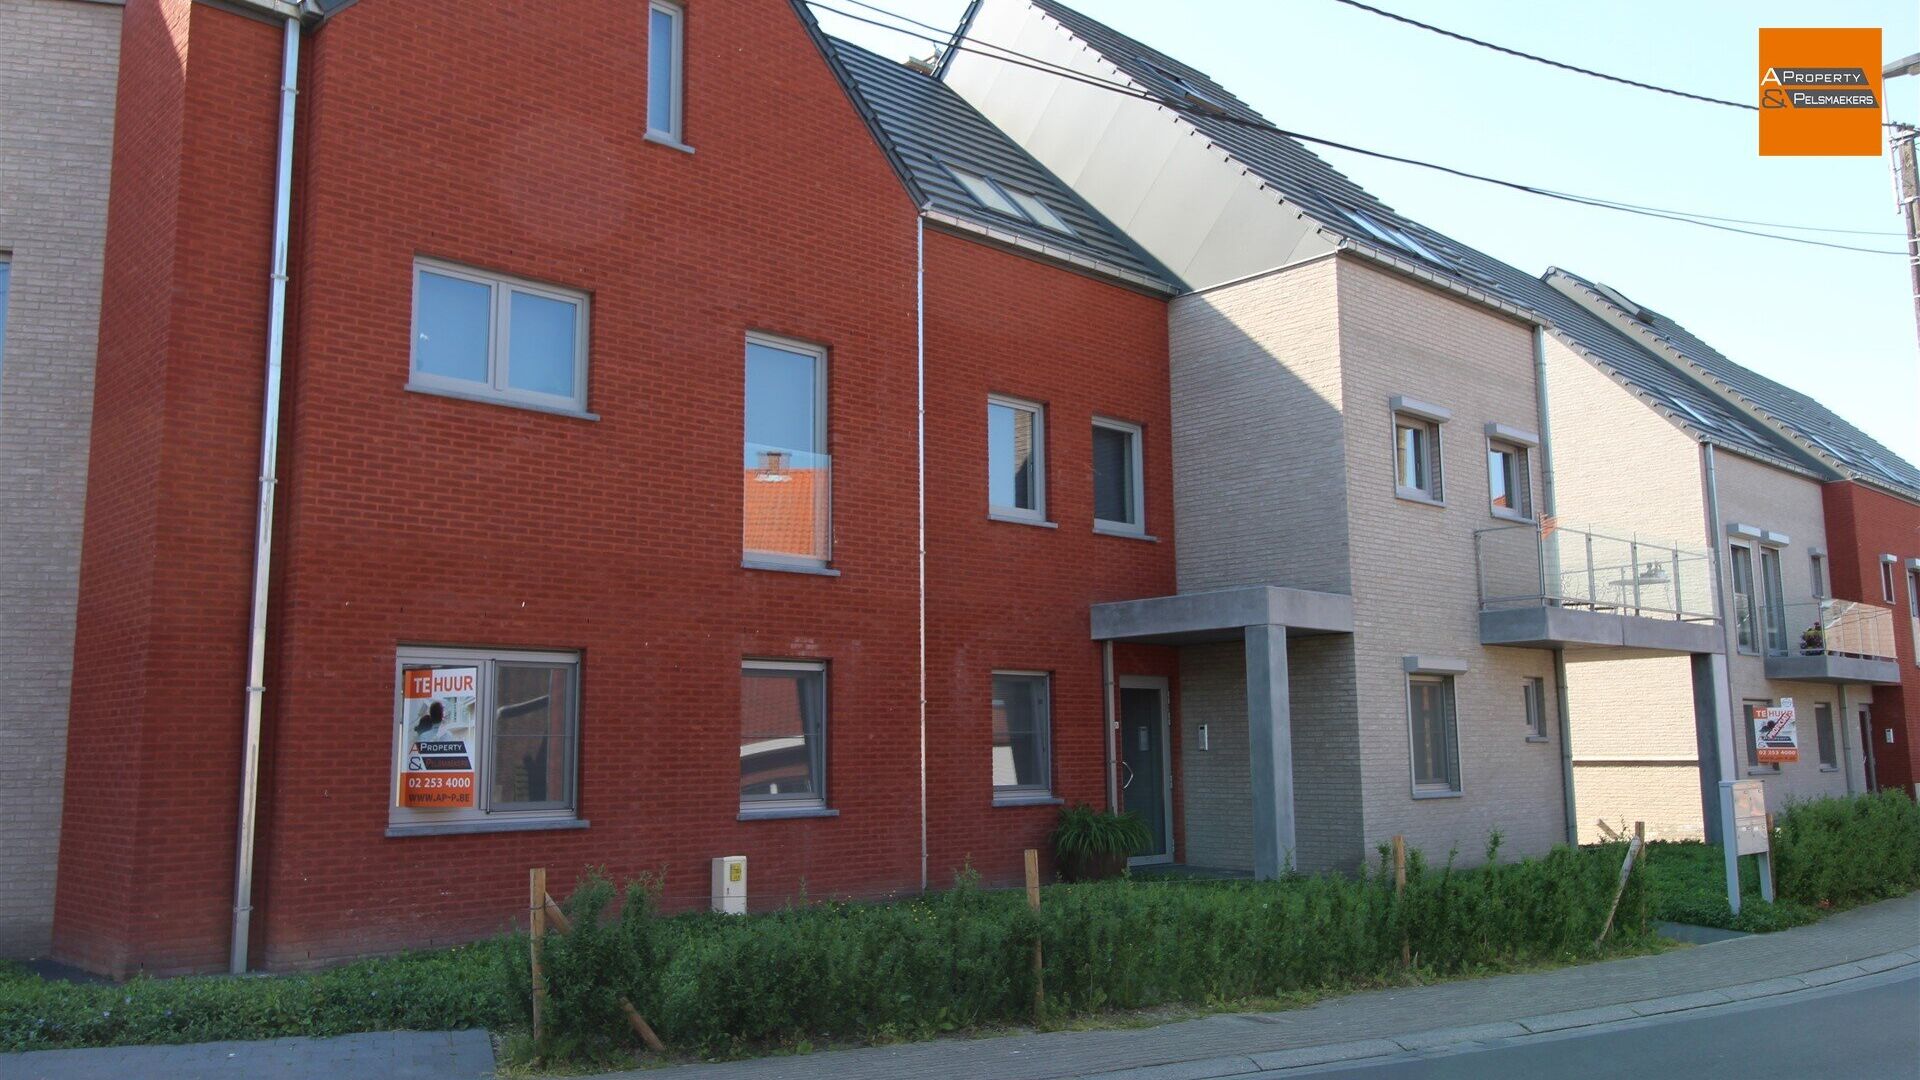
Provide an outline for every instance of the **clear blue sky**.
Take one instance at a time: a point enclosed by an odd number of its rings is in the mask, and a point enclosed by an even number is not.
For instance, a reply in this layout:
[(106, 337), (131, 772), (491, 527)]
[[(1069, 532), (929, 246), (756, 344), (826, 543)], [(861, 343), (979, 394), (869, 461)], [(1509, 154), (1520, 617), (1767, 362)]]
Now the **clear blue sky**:
[[(1325, 0), (1079, 0), (1077, 8), (1206, 72), (1276, 123), (1294, 130), (1540, 186), (1647, 205), (1802, 225), (1899, 232), (1886, 158), (1760, 158), (1754, 114), (1611, 84), (1487, 51)], [(1571, 205), (1338, 151), (1319, 151), (1337, 167), (1400, 211), (1535, 274), (1554, 264), (1613, 286), (1636, 301), (1670, 316), (1748, 367), (1814, 396), (1907, 458), (1920, 463), (1920, 360), (1908, 272), (1901, 257), (1824, 250)], [(1753, 100), (1759, 26), (1881, 26), (1886, 59), (1920, 51), (1920, 7), (1911, 0), (1833, 0), (1817, 5), (1766, 0), (1623, 0), (1577, 5), (1521, 0), (1368, 0), (1375, 6), (1501, 44), (1622, 76), (1737, 101)], [(824, 28), (889, 56), (928, 55), (929, 44), (819, 12)], [(966, 0), (872, 0), (878, 5), (937, 26), (954, 26)], [(1920, 76), (1887, 84), (1894, 118), (1920, 122)], [(1897, 251), (1900, 237), (1796, 234)]]

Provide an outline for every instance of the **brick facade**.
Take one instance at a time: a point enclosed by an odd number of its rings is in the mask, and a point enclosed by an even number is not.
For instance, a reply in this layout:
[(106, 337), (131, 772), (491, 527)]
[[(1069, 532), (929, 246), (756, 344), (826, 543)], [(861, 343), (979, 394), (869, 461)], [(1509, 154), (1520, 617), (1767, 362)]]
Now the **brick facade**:
[[(1883, 554), (1897, 557), (1893, 603), (1893, 624), (1902, 685), (1874, 687), (1870, 712), (1870, 741), (1876, 783), (1882, 787), (1901, 787), (1920, 798), (1920, 716), (1915, 716), (1915, 703), (1920, 703), (1920, 655), (1913, 612), (1915, 583), (1907, 562), (1920, 556), (1920, 505), (1850, 481), (1825, 484), (1823, 495), (1833, 595), (1887, 606), (1879, 574)], [(1854, 736), (1862, 733), (1860, 710), (1851, 706), (1844, 726)]]
[(7, 44), (0, 74), (0, 257), (10, 264), (3, 361), (0, 365), (0, 657), (0, 792), (0, 957), (42, 955), (49, 946), (56, 869), (93, 378), (114, 124), (113, 109), (121, 13), (117, 5), (56, 0), (0, 0), (0, 42)]
[[(587, 866), (663, 873), (668, 907), (704, 905), (710, 857), (747, 855), (755, 907), (805, 896), (885, 897), (921, 887), (914, 207), (796, 16), (783, 5), (720, 2), (691, 13), (686, 32), (686, 152), (644, 141), (644, 81), (632, 63), (644, 5), (554, 11), (501, 4), (426, 13), (414, 5), (365, 1), (306, 36), (253, 952), (267, 968), (300, 968), (359, 953), (468, 940), (514, 922), (528, 866), (547, 865), (559, 893)], [(278, 28), (186, 0), (136, 0), (129, 6), (117, 168), (137, 179), (115, 194), (81, 622), (75, 721), (139, 733), (126, 787), (71, 784), (56, 949), (62, 958), (115, 974), (223, 966), (230, 909), (279, 46)], [(928, 874), (937, 886), (968, 864), (996, 883), (1017, 879), (1020, 848), (1045, 845), (1052, 807), (991, 808), (988, 680), (995, 667), (1051, 671), (1055, 793), (1077, 802), (1104, 799), (1099, 650), (1087, 637), (1088, 602), (1172, 591), (1173, 559), (1163, 300), (930, 229), (926, 236)], [(580, 654), (579, 830), (389, 837), (396, 649), (428, 645), (563, 650)], [(412, 264), (422, 255), (567, 287), (591, 296), (587, 419), (408, 391)], [(741, 567), (743, 348), (750, 330), (826, 348), (835, 577)], [(739, 821), (740, 662), (745, 658), (819, 659), (828, 665), (827, 817)], [(985, 395), (1012, 392), (1048, 403), (1052, 531), (985, 519)], [(1089, 420), (1097, 414), (1143, 425), (1150, 542), (1093, 534)], [(1173, 675), (1170, 658), (1153, 649), (1118, 649), (1122, 674)], [(566, 65), (523, 63), (534, 49)]]

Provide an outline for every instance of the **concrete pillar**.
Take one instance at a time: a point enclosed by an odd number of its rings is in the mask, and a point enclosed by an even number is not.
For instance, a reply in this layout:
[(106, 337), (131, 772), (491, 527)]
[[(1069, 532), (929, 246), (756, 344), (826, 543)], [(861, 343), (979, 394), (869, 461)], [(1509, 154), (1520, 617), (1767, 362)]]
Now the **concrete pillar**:
[(1277, 878), (1290, 867), (1296, 848), (1286, 626), (1264, 624), (1245, 627), (1246, 683), (1249, 730), (1255, 878)]
[(1696, 739), (1705, 836), (1708, 843), (1720, 843), (1722, 836), (1722, 801), (1718, 783), (1737, 778), (1737, 752), (1732, 738), (1733, 710), (1727, 695), (1728, 680), (1725, 654), (1693, 654), (1690, 659), (1696, 729)]

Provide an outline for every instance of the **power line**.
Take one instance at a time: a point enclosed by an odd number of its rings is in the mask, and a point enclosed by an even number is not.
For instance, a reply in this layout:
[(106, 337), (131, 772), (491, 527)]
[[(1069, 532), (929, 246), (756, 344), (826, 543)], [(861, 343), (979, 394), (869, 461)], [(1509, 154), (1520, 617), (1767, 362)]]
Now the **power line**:
[[(1166, 107), (1196, 120), (1203, 118), (1264, 131), (1307, 143), (1416, 167), (1570, 203), (1684, 223), (1732, 233), (1839, 250), (1905, 257), (1907, 253), (1746, 229), (1728, 223), (1742, 219), (1714, 217), (1555, 190), (1476, 173), (1441, 164), (1375, 150), (1282, 128), (1256, 117), (1242, 117), (1229, 112), (1195, 108), (1191, 103), (1091, 76), (994, 44), (992, 53), (945, 37), (936, 38), (851, 12), (820, 0), (806, 0), (809, 6), (894, 33), (1077, 82)], [(922, 26), (927, 25), (859, 0), (846, 0), (867, 9)], [(1742, 222), (1801, 231), (1843, 231), (1765, 222)]]
[(1564, 70), (1621, 84), (1695, 101), (1757, 112), (1759, 108), (1752, 104), (1687, 92), (1594, 70), (1504, 46), (1430, 24), (1354, 0), (1334, 0), (1339, 3), (1469, 44)]
[[(1754, 104), (1693, 93), (1598, 71), (1505, 46), (1431, 24), (1354, 0), (1333, 0), (1347, 6), (1482, 48), (1586, 76), (1685, 99), (1755, 112), (1760, 111)], [(1898, 121), (1884, 121), (1881, 125), (1906, 131), (1912, 126)]]

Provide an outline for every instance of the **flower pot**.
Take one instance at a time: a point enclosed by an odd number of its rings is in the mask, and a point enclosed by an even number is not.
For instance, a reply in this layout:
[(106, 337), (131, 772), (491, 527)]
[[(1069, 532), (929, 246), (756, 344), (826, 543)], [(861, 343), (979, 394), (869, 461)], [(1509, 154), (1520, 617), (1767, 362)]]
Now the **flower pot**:
[(1123, 854), (1078, 854), (1061, 858), (1059, 863), (1062, 876), (1069, 882), (1086, 882), (1107, 880), (1121, 876), (1127, 868), (1128, 855)]

